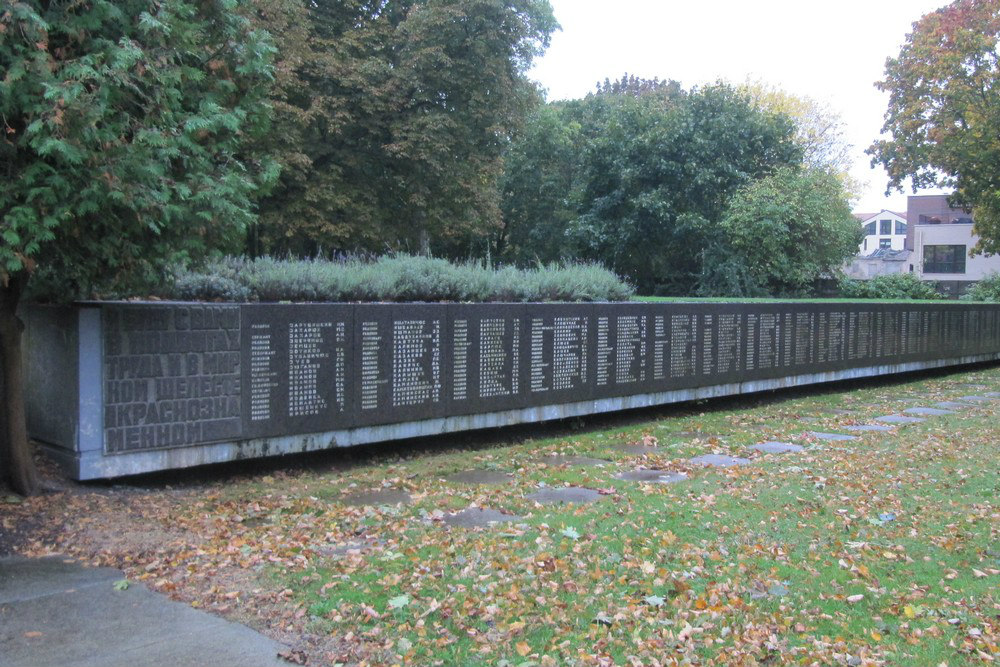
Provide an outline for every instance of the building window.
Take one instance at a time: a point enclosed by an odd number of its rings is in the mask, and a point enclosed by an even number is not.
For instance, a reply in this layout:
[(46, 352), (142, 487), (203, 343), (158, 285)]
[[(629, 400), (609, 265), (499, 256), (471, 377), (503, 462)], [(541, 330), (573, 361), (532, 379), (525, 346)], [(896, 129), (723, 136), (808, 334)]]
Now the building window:
[(895, 234), (900, 235), (905, 235), (907, 232), (907, 226), (905, 222), (895, 221)]
[(891, 239), (887, 238), (883, 238), (879, 240), (879, 249), (887, 249), (891, 248)]
[(966, 270), (966, 257), (967, 249), (965, 245), (926, 245), (924, 249), (924, 273), (949, 273), (964, 274)]
[(876, 235), (876, 223), (873, 221), (865, 225), (864, 229), (866, 235)]
[(867, 249), (867, 238), (865, 238), (863, 242), (863, 250), (866, 251)]
[(880, 225), (880, 229), (879, 233), (885, 235), (892, 234), (892, 220), (884, 219), (879, 221)]

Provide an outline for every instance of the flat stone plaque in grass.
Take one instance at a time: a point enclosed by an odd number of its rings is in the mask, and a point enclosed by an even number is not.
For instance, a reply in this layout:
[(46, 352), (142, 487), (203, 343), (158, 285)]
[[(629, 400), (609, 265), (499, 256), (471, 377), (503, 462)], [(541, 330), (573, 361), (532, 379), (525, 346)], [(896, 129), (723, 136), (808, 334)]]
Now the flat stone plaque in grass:
[(640, 455), (647, 455), (656, 454), (660, 451), (658, 447), (654, 445), (645, 445), (637, 443), (629, 443), (627, 444), (620, 444), (615, 446), (615, 449), (629, 454)]
[(614, 477), (622, 480), (666, 484), (676, 483), (687, 480), (687, 475), (683, 473), (679, 473), (660, 469), (637, 469), (620, 473)]
[(495, 470), (483, 469), (473, 469), (455, 473), (445, 477), (446, 481), (467, 484), (502, 484), (513, 480), (513, 475)]
[(917, 406), (915, 407), (907, 408), (902, 411), (906, 414), (930, 416), (935, 416), (955, 414), (954, 411), (938, 408)]
[(857, 436), (855, 436), (837, 433), (819, 432), (811, 431), (808, 434), (815, 438), (822, 440), (837, 441), (844, 441), (857, 440)]
[(966, 409), (970, 407), (968, 403), (963, 403), (952, 401), (942, 401), (934, 404), (937, 407), (952, 410), (962, 409)]
[(849, 425), (842, 427), (846, 430), (857, 432), (890, 432), (894, 429), (891, 426), (871, 424), (855, 424), (853, 425)]
[(702, 431), (688, 430), (677, 431), (667, 434), (667, 438), (676, 439), (704, 438), (705, 434)]
[(522, 518), (516, 515), (506, 514), (493, 509), (475, 508), (468, 508), (458, 512), (447, 514), (443, 517), (442, 522), (449, 525), (454, 526), (471, 528), (476, 527), (483, 527), (498, 523), (514, 521)]
[(605, 465), (610, 463), (610, 461), (603, 459), (592, 458), (583, 456), (567, 455), (550, 455), (538, 459), (538, 462), (551, 466), (582, 466), (584, 467)]
[(994, 399), (985, 396), (973, 395), (963, 396), (959, 400), (971, 403), (983, 403), (992, 402)]
[(409, 493), (405, 491), (394, 489), (384, 489), (374, 491), (356, 492), (340, 498), (341, 502), (349, 506), (382, 506), (389, 505), (410, 504), (412, 499)]
[(842, 416), (846, 416), (855, 414), (853, 411), (839, 408), (827, 408), (819, 411), (820, 413), (825, 414), (830, 414)]
[(920, 418), (901, 415), (885, 415), (875, 418), (875, 420), (880, 422), (894, 424), (910, 424), (923, 422), (927, 420)]
[(747, 465), (753, 462), (749, 459), (725, 455), (711, 454), (706, 454), (700, 456), (694, 457), (690, 459), (690, 463), (698, 465), (702, 465), (712, 467), (725, 467)]
[(804, 448), (803, 446), (785, 442), (773, 441), (768, 441), (751, 446), (750, 449), (767, 453), (777, 454), (781, 453), (802, 451)]
[(990, 398), (1000, 398), (1000, 392), (987, 392), (983, 395)]
[(569, 503), (581, 504), (592, 503), (604, 497), (601, 493), (595, 490), (582, 487), (547, 487), (527, 496), (528, 499), (542, 504), (571, 504)]

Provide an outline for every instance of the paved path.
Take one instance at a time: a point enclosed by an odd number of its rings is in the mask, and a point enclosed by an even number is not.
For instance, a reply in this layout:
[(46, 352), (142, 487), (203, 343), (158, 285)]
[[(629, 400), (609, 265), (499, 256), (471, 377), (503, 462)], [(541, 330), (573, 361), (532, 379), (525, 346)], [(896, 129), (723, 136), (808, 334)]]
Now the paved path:
[(88, 568), (60, 557), (33, 559), (0, 557), (0, 667), (38, 665), (122, 667), (196, 666), (289, 667), (276, 654), (285, 647), (242, 625), (233, 623), (152, 592), (140, 584), (131, 583), (127, 590), (115, 591), (114, 582), (123, 579), (122, 572), (109, 568)]

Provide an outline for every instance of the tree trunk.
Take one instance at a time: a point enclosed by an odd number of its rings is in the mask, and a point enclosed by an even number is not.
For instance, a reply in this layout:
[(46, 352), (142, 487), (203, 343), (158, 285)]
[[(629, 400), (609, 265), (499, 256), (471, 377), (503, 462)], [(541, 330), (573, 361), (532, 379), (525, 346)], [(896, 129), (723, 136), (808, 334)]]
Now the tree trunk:
[(25, 282), (25, 276), (19, 274), (10, 279), (7, 285), (0, 288), (0, 362), (4, 403), (4, 416), (0, 433), (0, 459), (4, 464), (6, 478), (14, 491), (23, 495), (32, 495), (38, 493), (39, 485), (27, 432), (24, 387), (24, 372), (21, 347), (23, 324), (16, 314), (17, 308)]

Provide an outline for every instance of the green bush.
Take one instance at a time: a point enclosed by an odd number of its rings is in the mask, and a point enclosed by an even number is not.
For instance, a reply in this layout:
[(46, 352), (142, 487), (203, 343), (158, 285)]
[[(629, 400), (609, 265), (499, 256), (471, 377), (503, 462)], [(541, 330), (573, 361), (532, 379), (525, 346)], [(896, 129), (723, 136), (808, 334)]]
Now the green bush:
[(849, 298), (878, 299), (917, 299), (932, 300), (945, 298), (929, 283), (922, 281), (913, 273), (897, 273), (881, 275), (869, 280), (861, 280), (842, 278), (839, 284), (839, 290), (842, 297)]
[(476, 262), (454, 264), (442, 259), (394, 254), (372, 260), (354, 258), (341, 261), (309, 260), (280, 260), (268, 257), (253, 260), (229, 257), (216, 261), (197, 271), (180, 269), (173, 272), (173, 281), (162, 296), (184, 300), (231, 301), (357, 302), (362, 301), (409, 302), (422, 301), (482, 302), (487, 301), (620, 301), (632, 298), (633, 289), (610, 271), (596, 264), (553, 264), (530, 269), (507, 267), (493, 269)]
[(1000, 273), (992, 273), (969, 288), (969, 290), (961, 297), (963, 300), (993, 302), (1000, 302)]

